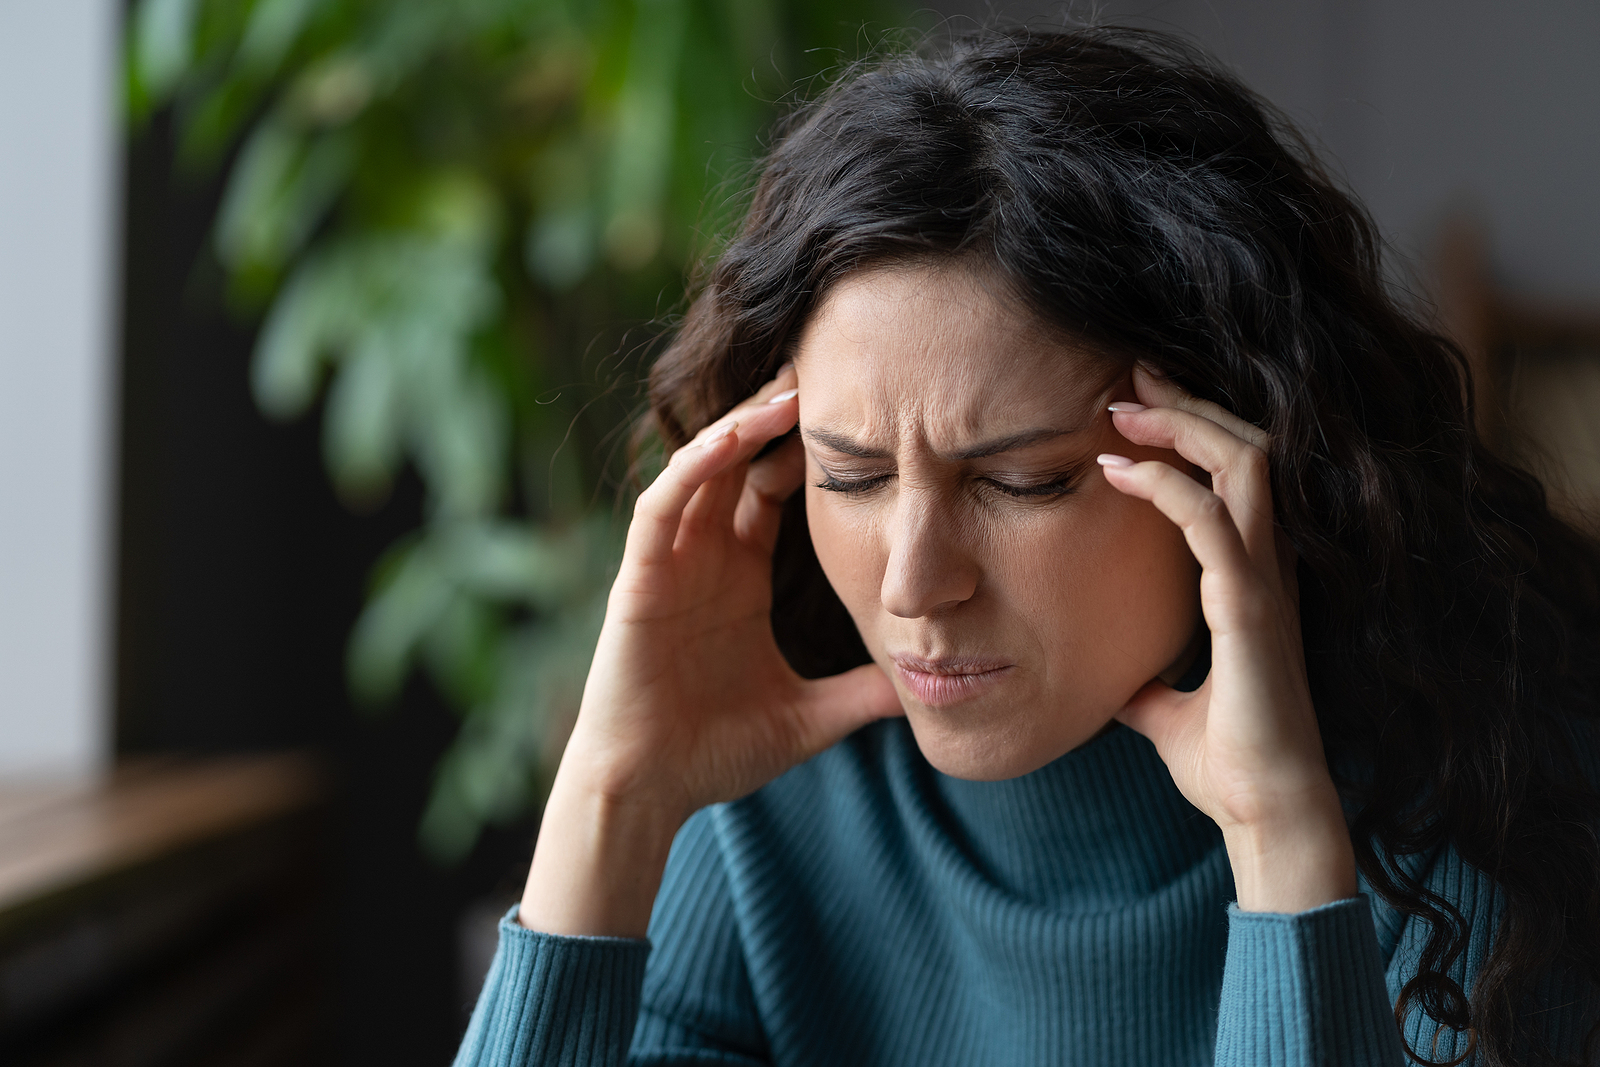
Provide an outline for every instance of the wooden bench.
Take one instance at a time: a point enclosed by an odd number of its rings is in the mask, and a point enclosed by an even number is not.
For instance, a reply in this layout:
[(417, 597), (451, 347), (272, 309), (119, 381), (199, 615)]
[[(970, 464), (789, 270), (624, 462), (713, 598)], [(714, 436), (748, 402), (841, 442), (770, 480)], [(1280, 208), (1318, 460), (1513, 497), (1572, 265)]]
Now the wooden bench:
[(326, 1060), (328, 1044), (323, 975), (327, 934), (322, 873), (324, 787), (315, 761), (301, 754), (210, 758), (151, 758), (125, 761), (101, 784), (0, 786), (0, 1061), (9, 1067), (310, 1064)]

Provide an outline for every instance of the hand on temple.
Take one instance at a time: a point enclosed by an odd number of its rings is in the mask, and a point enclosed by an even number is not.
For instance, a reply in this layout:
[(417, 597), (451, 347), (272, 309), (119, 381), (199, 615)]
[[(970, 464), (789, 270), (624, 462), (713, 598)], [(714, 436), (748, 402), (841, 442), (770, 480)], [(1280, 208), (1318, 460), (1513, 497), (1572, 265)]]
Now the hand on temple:
[(769, 384), (674, 453), (664, 471), (639, 498), (576, 723), (549, 798), (520, 914), (522, 925), (551, 933), (642, 937), (673, 836), (687, 817), (703, 806), (744, 796), (865, 724), (901, 711), (892, 683), (871, 663), (833, 678), (806, 681), (789, 667), (775, 643), (770, 623), (772, 558), (783, 502), (804, 480), (800, 441), (790, 440), (756, 462), (751, 459), (765, 444), (792, 429), (798, 417), (794, 370), (786, 366)]
[(1211, 474), (1211, 489), (1168, 464), (1103, 458), (1106, 476), (1121, 491), (1148, 500), (1180, 527), (1202, 568), (1201, 603), (1212, 641), (1212, 667), (1206, 681), (1192, 693), (1178, 692), (1157, 679), (1142, 688), (1118, 715), (1123, 722), (1152, 739), (1183, 794), (1222, 828), (1234, 872), (1240, 908), (1249, 911), (1297, 912), (1356, 894), (1354, 854), (1325, 758), (1307, 679), (1300, 627), (1294, 551), (1274, 523), (1265, 433), (1234, 415), (1138, 368), (1133, 375), (1139, 403), (1112, 406), (1116, 429), (1134, 443), (1170, 448)]

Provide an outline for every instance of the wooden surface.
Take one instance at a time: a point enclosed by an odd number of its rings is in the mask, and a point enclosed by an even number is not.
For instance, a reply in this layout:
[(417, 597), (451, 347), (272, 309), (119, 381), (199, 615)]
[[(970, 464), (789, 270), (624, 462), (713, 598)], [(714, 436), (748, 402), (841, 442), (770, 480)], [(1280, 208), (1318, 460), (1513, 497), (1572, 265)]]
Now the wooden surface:
[(68, 786), (0, 784), (0, 916), (50, 896), (216, 838), (235, 833), (312, 805), (321, 793), (315, 763), (301, 754), (204, 758), (158, 758), (127, 762), (98, 785)]
[(199, 758), (167, 757), (126, 762), (98, 785), (0, 784), (0, 1064), (11, 1067), (236, 1067), (242, 1064), (306, 1066), (328, 1062), (322, 873), (324, 794), (317, 762), (301, 754)]

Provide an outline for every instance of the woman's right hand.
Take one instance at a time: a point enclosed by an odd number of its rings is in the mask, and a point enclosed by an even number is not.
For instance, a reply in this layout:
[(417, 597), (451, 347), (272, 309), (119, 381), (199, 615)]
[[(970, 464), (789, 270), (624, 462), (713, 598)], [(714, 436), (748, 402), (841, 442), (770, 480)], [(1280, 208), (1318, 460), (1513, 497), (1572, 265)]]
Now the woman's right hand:
[(520, 915), (523, 926), (552, 933), (643, 937), (673, 834), (700, 807), (745, 795), (872, 720), (901, 712), (895, 688), (872, 663), (832, 678), (805, 681), (786, 664), (770, 625), (772, 556), (783, 502), (804, 480), (804, 459), (798, 439), (789, 441), (757, 462), (750, 461), (764, 444), (793, 428), (798, 416), (794, 370), (786, 366), (770, 384), (681, 447), (638, 501), (575, 726), (547, 803)]

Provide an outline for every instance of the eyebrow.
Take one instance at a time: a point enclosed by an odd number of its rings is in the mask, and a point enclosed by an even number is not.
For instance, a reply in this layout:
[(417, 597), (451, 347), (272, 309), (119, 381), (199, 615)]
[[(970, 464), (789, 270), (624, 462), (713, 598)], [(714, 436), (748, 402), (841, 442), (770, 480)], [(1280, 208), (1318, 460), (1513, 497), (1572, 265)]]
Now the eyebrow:
[[(1027, 447), (1077, 432), (1078, 428), (1037, 428), (990, 440), (951, 454), (944, 458), (959, 460), (971, 460), (985, 458)], [(842, 454), (869, 459), (889, 458), (890, 452), (861, 444), (842, 434), (822, 429), (808, 429), (803, 431), (803, 436), (810, 441), (823, 445)]]

